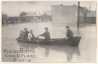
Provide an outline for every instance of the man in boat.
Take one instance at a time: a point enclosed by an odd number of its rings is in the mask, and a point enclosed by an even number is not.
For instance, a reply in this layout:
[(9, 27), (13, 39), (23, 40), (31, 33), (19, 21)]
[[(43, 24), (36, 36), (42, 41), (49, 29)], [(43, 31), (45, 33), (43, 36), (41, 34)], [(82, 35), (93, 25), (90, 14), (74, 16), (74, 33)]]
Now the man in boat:
[(30, 30), (28, 34), (28, 37), (29, 41), (34, 41), (35, 39), (35, 37), (32, 30)]
[[(44, 39), (41, 43), (46, 45), (49, 45), (50, 41), (50, 32), (48, 31), (48, 27), (46, 27), (44, 28), (45, 32), (39, 35), (40, 36), (44, 37)], [(45, 56), (47, 57), (49, 54), (49, 47), (47, 46), (45, 48)]]
[(45, 43), (47, 43), (48, 45), (50, 38), (50, 32), (49, 32), (47, 27), (45, 27), (45, 32), (40, 35), (41, 37), (42, 35), (45, 39), (44, 38)]
[(29, 32), (27, 28), (24, 28), (24, 39), (27, 40), (28, 40), (28, 34)]
[(72, 39), (73, 37), (73, 33), (69, 26), (66, 26), (67, 31), (66, 35), (68, 39)]
[(25, 31), (21, 30), (18, 38), (16, 39), (20, 40), (24, 40), (24, 32)]

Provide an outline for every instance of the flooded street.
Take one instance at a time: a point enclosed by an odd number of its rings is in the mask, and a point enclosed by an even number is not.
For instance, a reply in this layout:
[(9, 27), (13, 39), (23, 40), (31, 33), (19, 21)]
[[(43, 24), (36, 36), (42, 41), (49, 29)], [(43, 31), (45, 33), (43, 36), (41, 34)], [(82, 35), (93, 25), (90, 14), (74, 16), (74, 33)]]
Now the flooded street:
[[(53, 25), (52, 26), (51, 22), (47, 22), (49, 23), (28, 23), (16, 24), (12, 24), (4, 26), (2, 26), (2, 53), (3, 56), (2, 57), (3, 61), (15, 61), (24, 62), (22, 61), (29, 62), (68, 62), (68, 59), (71, 58), (71, 54), (72, 55), (72, 59), (71, 62), (95, 62), (96, 60), (96, 46), (97, 42), (96, 33), (96, 27), (95, 25), (91, 25), (80, 27), (80, 31), (82, 38), (79, 45), (79, 48), (75, 47), (67, 46), (48, 46), (44, 45), (46, 46), (36, 44), (28, 43), (20, 43), (16, 41), (16, 39), (19, 35), (20, 30), (24, 30), (22, 29), (26, 27), (28, 28), (28, 30), (32, 29), (34, 33), (35, 36), (37, 36), (43, 32), (44, 32), (44, 27), (49, 27), (50, 35), (51, 33), (51, 38), (57, 38), (55, 37), (59, 38), (58, 37), (64, 38), (65, 37), (64, 34), (65, 33), (62, 28), (59, 28), (61, 31), (60, 35), (55, 35), (56, 29), (57, 29), (56, 27), (54, 32)], [(25, 56), (25, 59), (23, 56), (14, 58), (12, 57), (8, 57), (4, 56), (8, 53), (3, 53), (4, 52), (3, 50), (20, 50), (22, 47), (22, 50), (28, 50), (30, 51), (23, 54), (25, 55), (29, 54), (30, 55), (29, 57)], [(88, 36), (89, 34), (89, 38)]]

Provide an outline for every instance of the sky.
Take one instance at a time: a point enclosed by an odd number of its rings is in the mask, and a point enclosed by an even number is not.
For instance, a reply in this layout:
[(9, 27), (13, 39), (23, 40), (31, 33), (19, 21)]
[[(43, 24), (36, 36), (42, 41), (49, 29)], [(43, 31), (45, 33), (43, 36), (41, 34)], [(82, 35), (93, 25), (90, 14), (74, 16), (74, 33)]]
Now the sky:
[[(56, 1), (51, 1), (53, 2), (49, 1), (40, 1), (42, 2), (38, 1), (20, 1), (22, 2), (18, 1), (3, 1), (2, 4), (2, 13), (7, 14), (9, 16), (19, 16), (19, 15), (22, 11), (26, 12), (30, 15), (35, 14), (40, 15), (44, 13), (51, 14), (50, 12), (51, 10), (51, 5), (57, 5), (61, 4), (66, 5), (77, 5), (77, 2), (73, 1), (74, 2), (70, 1), (72, 2), (58, 1), (60, 2)], [(95, 11), (96, 9), (96, 2), (92, 1), (87, 2), (89, 1), (82, 1), (81, 3), (80, 1), (80, 5), (87, 8), (88, 9)]]

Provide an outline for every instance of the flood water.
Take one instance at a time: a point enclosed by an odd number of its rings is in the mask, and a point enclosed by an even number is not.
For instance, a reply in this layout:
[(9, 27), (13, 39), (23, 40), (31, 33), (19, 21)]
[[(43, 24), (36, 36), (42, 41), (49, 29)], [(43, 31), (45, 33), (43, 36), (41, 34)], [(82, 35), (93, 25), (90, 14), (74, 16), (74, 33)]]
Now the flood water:
[[(44, 27), (49, 27), (50, 35), (51, 33), (51, 38), (60, 38), (58, 37), (64, 38), (65, 36), (65, 31), (62, 31), (65, 29), (60, 28), (59, 29), (62, 32), (57, 32), (56, 29), (58, 29), (57, 26), (56, 28), (55, 26), (53, 30), (53, 25), (52, 26), (51, 22), (47, 22), (49, 23), (29, 23), (15, 24), (5, 25), (7, 26), (2, 26), (2, 60), (5, 61), (14, 61), (25, 62), (23, 61), (28, 62), (95, 62), (96, 60), (96, 41), (97, 43), (96, 34), (96, 25), (90, 25), (82, 27), (80, 27), (80, 31), (82, 38), (79, 45), (79, 49), (78, 47), (64, 46), (49, 46), (43, 45), (43, 46), (41, 45), (29, 43), (20, 43), (16, 41), (16, 39), (19, 35), (20, 30), (24, 30), (22, 29), (26, 27), (28, 28), (28, 30), (32, 29), (35, 36), (37, 36), (41, 33), (44, 32)], [(16, 55), (16, 53), (5, 53), (4, 49), (5, 50), (12, 50), (10, 51), (17, 50), (21, 50), (19, 49), (26, 50), (30, 50), (30, 51), (23, 53), (20, 54), (26, 55), (30, 55), (29, 57), (25, 56), (24, 58), (24, 56), (18, 57), (14, 57), (4, 56), (7, 55)], [(57, 34), (58, 33), (58, 36)]]

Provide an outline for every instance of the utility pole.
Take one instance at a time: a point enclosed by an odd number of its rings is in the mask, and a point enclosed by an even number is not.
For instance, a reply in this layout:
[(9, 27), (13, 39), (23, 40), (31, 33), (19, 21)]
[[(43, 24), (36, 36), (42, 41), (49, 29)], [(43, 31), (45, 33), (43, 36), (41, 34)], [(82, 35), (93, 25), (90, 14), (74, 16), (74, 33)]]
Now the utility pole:
[(77, 7), (78, 5), (77, 9), (78, 7), (77, 12), (77, 29), (79, 33), (79, 28), (80, 16), (80, 2), (78, 0), (78, 4)]

